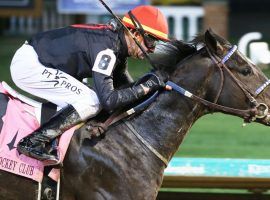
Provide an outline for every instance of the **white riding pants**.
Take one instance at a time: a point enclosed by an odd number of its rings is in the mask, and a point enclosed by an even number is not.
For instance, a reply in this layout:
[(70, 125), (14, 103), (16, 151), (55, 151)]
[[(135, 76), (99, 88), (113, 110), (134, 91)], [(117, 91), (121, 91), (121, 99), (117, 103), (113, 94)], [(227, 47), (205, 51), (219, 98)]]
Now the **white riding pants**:
[(81, 82), (66, 73), (56, 69), (46, 67), (39, 62), (38, 57), (33, 47), (27, 44), (23, 44), (16, 52), (12, 60), (10, 70), (12, 79), (17, 86), (23, 90), (31, 94), (36, 96), (47, 100), (55, 104), (61, 108), (65, 107), (69, 104), (73, 106), (83, 120), (93, 117), (99, 112), (101, 108), (99, 100), (95, 92)]

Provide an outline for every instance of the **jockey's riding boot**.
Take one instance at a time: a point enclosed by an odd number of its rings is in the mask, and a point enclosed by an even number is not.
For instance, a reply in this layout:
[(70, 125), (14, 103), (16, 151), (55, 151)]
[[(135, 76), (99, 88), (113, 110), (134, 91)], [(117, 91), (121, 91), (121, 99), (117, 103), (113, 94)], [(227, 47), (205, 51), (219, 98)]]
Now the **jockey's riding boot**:
[[(75, 125), (79, 124), (82, 120), (76, 110), (70, 105), (67, 106), (59, 111), (47, 122), (31, 134), (22, 139), (18, 144), (17, 149), (19, 152), (30, 157), (43, 161), (45, 165), (54, 165), (59, 164), (60, 160), (58, 152), (55, 148), (53, 149), (51, 147), (51, 142), (56, 138), (61, 135), (61, 134)], [(53, 150), (55, 152), (56, 150), (56, 154), (52, 154)]]

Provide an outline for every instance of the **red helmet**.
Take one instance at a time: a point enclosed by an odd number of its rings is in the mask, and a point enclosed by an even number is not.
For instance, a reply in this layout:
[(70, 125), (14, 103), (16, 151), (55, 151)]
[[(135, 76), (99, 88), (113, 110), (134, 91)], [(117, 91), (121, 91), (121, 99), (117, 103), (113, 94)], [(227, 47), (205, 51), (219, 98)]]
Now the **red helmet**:
[[(145, 32), (161, 40), (168, 41), (168, 26), (167, 21), (165, 17), (161, 12), (160, 10), (152, 6), (144, 5), (143, 6), (139, 6), (135, 8), (130, 11), (135, 17), (141, 25)], [(122, 20), (125, 26), (129, 27), (134, 29), (135, 27), (129, 14), (127, 12), (123, 18)]]

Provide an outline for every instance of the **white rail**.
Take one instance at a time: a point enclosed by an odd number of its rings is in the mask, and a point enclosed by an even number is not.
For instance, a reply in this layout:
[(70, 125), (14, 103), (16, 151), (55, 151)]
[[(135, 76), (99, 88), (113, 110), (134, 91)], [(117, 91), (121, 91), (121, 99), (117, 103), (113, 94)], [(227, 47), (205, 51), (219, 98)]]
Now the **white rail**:
[[(200, 19), (202, 19), (204, 15), (204, 11), (203, 7), (197, 6), (160, 6), (158, 7), (167, 18), (169, 22), (171, 18), (173, 23), (172, 26), (172, 31), (170, 34), (177, 39), (186, 40), (190, 40), (200, 31), (199, 28), (199, 23)], [(184, 24), (184, 20), (186, 20), (188, 24), (186, 28)], [(185, 33), (187, 34), (185, 38)]]

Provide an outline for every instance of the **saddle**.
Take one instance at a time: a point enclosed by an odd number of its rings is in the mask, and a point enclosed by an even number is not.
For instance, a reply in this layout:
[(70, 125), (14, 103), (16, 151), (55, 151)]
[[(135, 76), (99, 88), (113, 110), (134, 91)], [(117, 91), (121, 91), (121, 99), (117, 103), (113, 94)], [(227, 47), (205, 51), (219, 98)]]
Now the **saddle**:
[[(6, 126), (3, 122), (5, 121), (7, 110), (10, 107), (9, 103), (14, 103), (11, 107), (15, 108), (15, 111), (24, 115), (20, 116), (15, 113), (12, 115), (14, 116), (23, 118), (22, 121), (28, 123), (22, 125), (22, 129), (25, 125), (28, 133), (30, 133), (51, 118), (57, 112), (57, 106), (51, 103), (41, 103), (18, 93), (4, 82), (0, 86), (0, 103), (2, 103), (0, 111), (1, 116), (5, 116), (1, 119), (0, 128), (1, 133), (0, 136), (0, 149), (2, 142), (6, 139), (1, 139), (4, 127), (7, 132), (11, 129), (2, 126)], [(101, 111), (96, 117), (85, 122), (85, 126), (89, 133), (88, 138), (97, 137), (105, 133), (108, 127), (133, 114), (141, 112), (155, 100), (157, 93), (155, 93), (146, 100), (143, 100), (134, 104), (129, 107), (124, 108), (110, 115), (104, 111)], [(39, 183), (41, 199), (48, 199), (52, 200), (57, 199), (57, 195), (59, 192), (59, 186), (58, 184), (60, 181), (58, 173), (59, 169), (56, 169), (52, 166), (44, 167), (38, 167), (42, 162), (35, 160), (37, 164), (36, 166), (38, 170), (35, 170), (33, 166), (27, 163), (27, 160), (19, 164), (24, 167), (23, 173), (19, 174), (28, 178), (31, 178)], [(9, 166), (18, 165), (17, 161), (10, 159), (8, 154), (6, 155), (0, 154), (0, 169), (14, 173), (11, 169), (3, 169), (6, 167), (1, 167), (1, 162), (9, 162)], [(12, 150), (18, 154), (16, 150), (16, 144), (20, 138), (17, 139), (19, 129), (13, 138), (5, 141), (11, 141), (9, 142), (3, 143), (9, 146), (9, 151)], [(65, 133), (60, 137), (60, 142), (65, 135), (69, 135), (69, 142), (75, 130), (75, 126), (69, 133)], [(13, 117), (11, 117), (12, 124), (14, 122)], [(37, 175), (36, 179), (33, 178), (34, 175)], [(32, 158), (25, 157), (26, 160)], [(31, 121), (29, 124), (27, 120)], [(19, 127), (21, 125), (15, 124)], [(18, 155), (21, 157), (25, 155)], [(61, 143), (67, 143), (66, 141)]]
[(40, 198), (37, 200), (44, 199), (48, 199), (52, 200), (57, 199), (57, 190), (59, 181), (55, 181), (51, 178), (49, 176), (53, 169), (48, 167), (43, 167), (41, 162), (27, 157), (23, 155), (19, 155), (16, 149), (16, 143), (21, 139), (18, 137), (23, 137), (25, 133), (29, 133), (51, 118), (57, 111), (57, 106), (51, 103), (41, 103), (18, 93), (4, 82), (0, 83), (0, 132), (0, 169), (12, 173), (32, 179), (38, 182)]

